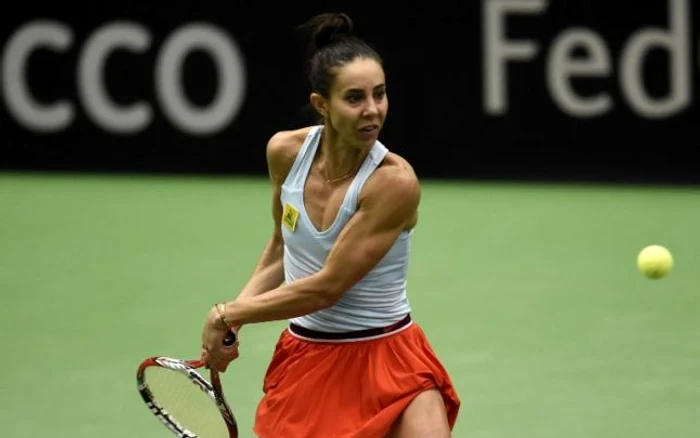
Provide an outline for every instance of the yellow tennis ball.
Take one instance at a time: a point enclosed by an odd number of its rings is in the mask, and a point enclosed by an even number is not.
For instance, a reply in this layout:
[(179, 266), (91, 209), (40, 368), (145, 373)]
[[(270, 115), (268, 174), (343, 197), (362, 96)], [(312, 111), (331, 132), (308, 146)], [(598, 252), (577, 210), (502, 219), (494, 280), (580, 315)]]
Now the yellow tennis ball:
[(639, 253), (637, 259), (637, 264), (640, 271), (647, 277), (653, 279), (659, 279), (664, 277), (669, 273), (673, 266), (673, 257), (668, 249), (660, 245), (651, 245), (642, 249)]

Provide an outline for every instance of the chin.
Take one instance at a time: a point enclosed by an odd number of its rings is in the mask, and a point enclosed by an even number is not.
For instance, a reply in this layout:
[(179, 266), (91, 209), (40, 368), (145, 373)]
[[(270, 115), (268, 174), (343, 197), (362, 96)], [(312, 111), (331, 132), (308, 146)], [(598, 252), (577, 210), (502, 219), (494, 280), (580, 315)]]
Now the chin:
[(358, 147), (363, 148), (363, 149), (372, 147), (376, 142), (378, 139), (379, 133), (377, 132), (371, 135), (359, 135), (357, 139), (357, 141)]
[(375, 143), (376, 143), (377, 139), (378, 138), (373, 138), (375, 139), (363, 139), (359, 140), (355, 147), (360, 150), (366, 151), (372, 148)]

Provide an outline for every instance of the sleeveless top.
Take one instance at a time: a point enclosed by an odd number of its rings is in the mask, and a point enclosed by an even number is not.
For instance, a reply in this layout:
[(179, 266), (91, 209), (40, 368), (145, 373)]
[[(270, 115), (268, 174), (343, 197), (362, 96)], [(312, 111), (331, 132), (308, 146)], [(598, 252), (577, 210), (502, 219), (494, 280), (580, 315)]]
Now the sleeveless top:
[[(374, 144), (350, 185), (333, 223), (327, 230), (318, 231), (307, 214), (304, 203), (304, 186), (321, 139), (322, 126), (313, 126), (301, 147), (288, 175), (282, 185), (281, 202), (283, 207), (282, 232), (284, 243), (283, 261), (285, 281), (290, 282), (312, 275), (321, 269), (335, 241), (345, 225), (356, 211), (360, 192), (364, 184), (387, 154), (387, 148), (378, 141)], [(333, 306), (300, 317), (289, 319), (293, 323), (308, 329), (329, 332), (342, 332), (387, 326), (402, 319), (411, 310), (407, 294), (407, 275), (412, 231), (404, 230), (399, 236), (389, 251), (370, 272), (343, 295)]]

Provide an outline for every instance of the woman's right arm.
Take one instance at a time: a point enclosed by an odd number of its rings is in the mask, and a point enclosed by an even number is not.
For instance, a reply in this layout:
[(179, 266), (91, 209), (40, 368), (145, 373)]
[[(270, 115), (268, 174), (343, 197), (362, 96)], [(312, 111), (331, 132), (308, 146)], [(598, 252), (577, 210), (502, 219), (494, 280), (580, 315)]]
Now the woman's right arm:
[(266, 156), (269, 176), (273, 187), (272, 194), (272, 211), (274, 227), (272, 235), (265, 246), (261, 256), (249, 280), (239, 293), (238, 298), (250, 298), (276, 288), (284, 281), (283, 258), (283, 240), (281, 231), (282, 206), (280, 197), (283, 183), (293, 163), (300, 146), (298, 132), (280, 132), (271, 137), (266, 147)]

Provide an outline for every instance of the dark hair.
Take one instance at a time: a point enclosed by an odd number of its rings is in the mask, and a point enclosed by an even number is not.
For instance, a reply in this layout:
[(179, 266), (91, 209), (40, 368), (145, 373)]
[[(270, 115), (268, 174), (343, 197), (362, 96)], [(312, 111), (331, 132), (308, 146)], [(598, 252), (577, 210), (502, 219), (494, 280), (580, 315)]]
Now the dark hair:
[(332, 69), (359, 58), (373, 59), (381, 65), (382, 60), (379, 54), (368, 44), (353, 34), (354, 28), (353, 23), (349, 16), (343, 13), (324, 13), (315, 16), (301, 26), (300, 29), (307, 32), (310, 36), (308, 51), (309, 58), (307, 66), (309, 83), (312, 91), (316, 92), (328, 99), (335, 73)]

